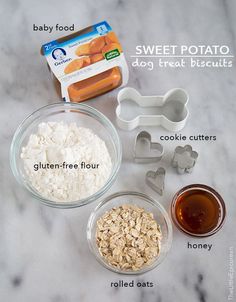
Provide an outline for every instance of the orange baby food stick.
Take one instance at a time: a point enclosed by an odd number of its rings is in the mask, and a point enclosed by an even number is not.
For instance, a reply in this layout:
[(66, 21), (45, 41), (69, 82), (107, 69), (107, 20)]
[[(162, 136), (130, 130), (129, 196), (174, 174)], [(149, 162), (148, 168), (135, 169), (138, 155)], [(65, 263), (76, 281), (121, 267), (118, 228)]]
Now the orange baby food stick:
[(92, 40), (89, 44), (90, 50), (90, 54), (93, 54), (100, 53), (105, 45), (105, 39), (102, 35), (102, 37), (98, 37)]
[(120, 44), (119, 43), (118, 39), (115, 33), (114, 32), (110, 32), (105, 36), (105, 40), (106, 44), (116, 43)]
[(81, 69), (84, 63), (84, 62), (83, 58), (78, 58), (80, 59), (76, 59), (72, 61), (65, 67), (64, 72), (66, 74), (68, 74), (80, 69)]
[(83, 67), (85, 67), (91, 64), (92, 62), (91, 63), (91, 58), (88, 56), (84, 56), (83, 59)]
[(95, 54), (90, 56), (91, 64), (95, 63), (104, 59), (104, 55), (103, 57), (102, 53), (97, 53), (99, 54)]
[(118, 43), (112, 43), (110, 44), (109, 44), (103, 47), (102, 52), (104, 54), (112, 50), (117, 49), (120, 51), (118, 52), (122, 52), (122, 49), (120, 44)]
[(90, 53), (90, 48), (89, 43), (85, 43), (87, 44), (80, 45), (79, 48), (78, 46), (75, 52), (77, 56), (89, 55)]

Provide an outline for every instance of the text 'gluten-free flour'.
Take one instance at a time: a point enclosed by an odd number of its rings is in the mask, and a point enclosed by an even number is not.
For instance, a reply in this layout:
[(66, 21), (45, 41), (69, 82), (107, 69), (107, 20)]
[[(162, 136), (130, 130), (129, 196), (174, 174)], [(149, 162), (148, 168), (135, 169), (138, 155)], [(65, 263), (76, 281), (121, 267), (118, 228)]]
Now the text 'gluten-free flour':
[(24, 168), (30, 183), (35, 190), (43, 197), (50, 200), (60, 202), (69, 202), (78, 200), (89, 197), (103, 187), (110, 175), (112, 166), (111, 159), (108, 150), (104, 141), (100, 138), (90, 129), (82, 127), (78, 127), (75, 122), (69, 124), (62, 122), (48, 122), (39, 124), (37, 133), (30, 135), (29, 140), (26, 146), (22, 148), (21, 158), (24, 160)]

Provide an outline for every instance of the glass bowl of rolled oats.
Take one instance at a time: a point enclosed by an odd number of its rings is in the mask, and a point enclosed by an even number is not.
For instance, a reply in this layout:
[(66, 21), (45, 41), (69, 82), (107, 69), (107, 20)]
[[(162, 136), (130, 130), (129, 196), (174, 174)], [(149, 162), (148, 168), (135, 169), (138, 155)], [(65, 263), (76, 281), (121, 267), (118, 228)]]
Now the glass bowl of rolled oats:
[(161, 263), (167, 254), (171, 246), (172, 240), (172, 225), (169, 217), (165, 209), (161, 204), (144, 194), (136, 192), (127, 192), (119, 192), (109, 196), (102, 201), (95, 209), (90, 216), (87, 227), (87, 238), (90, 249), (100, 263), (107, 268), (117, 273), (126, 274), (139, 274), (144, 273), (154, 268)]

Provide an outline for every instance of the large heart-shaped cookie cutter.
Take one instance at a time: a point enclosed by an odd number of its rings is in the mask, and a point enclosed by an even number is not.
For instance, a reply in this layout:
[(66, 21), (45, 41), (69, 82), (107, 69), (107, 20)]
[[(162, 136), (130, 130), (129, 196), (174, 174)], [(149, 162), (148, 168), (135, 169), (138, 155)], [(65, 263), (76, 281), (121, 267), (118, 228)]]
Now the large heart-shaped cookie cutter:
[[(119, 92), (117, 97), (118, 105), (116, 109), (117, 123), (119, 127), (125, 130), (132, 130), (139, 126), (162, 126), (170, 131), (179, 131), (185, 126), (189, 113), (187, 107), (188, 100), (189, 98), (187, 92), (183, 89), (179, 88), (175, 88), (170, 90), (163, 96), (142, 96), (135, 88), (126, 87)], [(133, 105), (137, 105), (145, 110), (145, 114), (139, 114), (134, 118), (129, 120), (122, 117), (122, 112), (121, 107), (125, 101), (132, 101)], [(152, 113), (156, 110), (155, 114)]]
[(133, 155), (134, 157), (135, 162), (140, 163), (148, 163), (153, 162), (160, 161), (164, 153), (164, 149), (162, 145), (161, 144), (157, 142), (153, 142), (150, 133), (146, 131), (141, 131), (137, 136), (135, 140), (134, 149)]

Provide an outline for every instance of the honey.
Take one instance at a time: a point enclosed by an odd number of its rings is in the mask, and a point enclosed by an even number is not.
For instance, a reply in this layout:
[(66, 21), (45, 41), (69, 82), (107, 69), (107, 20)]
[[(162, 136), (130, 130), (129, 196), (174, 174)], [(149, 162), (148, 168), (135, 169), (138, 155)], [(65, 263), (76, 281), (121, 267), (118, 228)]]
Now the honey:
[(207, 186), (203, 185), (193, 185), (185, 187), (176, 194), (172, 203), (172, 217), (177, 226), (183, 231), (193, 236), (201, 237), (213, 235), (222, 225), (224, 220), (225, 214), (225, 205), (223, 200), (221, 196), (213, 189)]

